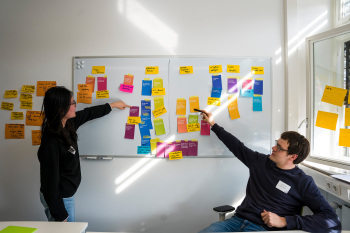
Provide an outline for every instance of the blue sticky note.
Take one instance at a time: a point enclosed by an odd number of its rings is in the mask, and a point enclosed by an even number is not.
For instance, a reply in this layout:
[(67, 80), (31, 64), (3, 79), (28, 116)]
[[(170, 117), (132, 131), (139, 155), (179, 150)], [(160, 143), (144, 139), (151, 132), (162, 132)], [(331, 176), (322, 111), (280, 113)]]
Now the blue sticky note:
[(212, 79), (213, 88), (220, 89), (222, 89), (222, 84), (221, 75), (214, 75), (213, 74)]
[(150, 132), (150, 128), (149, 130), (147, 123), (146, 125), (146, 122), (140, 122), (139, 124), (139, 128), (141, 136), (141, 139), (150, 138), (151, 138)]
[(153, 95), (152, 94), (152, 80), (143, 80), (142, 83), (142, 95), (149, 96)]
[(262, 111), (262, 97), (260, 96), (253, 96), (253, 111)]
[(151, 115), (151, 101), (149, 100), (141, 100), (141, 115), (147, 113), (150, 115)]
[(252, 89), (241, 89), (240, 92), (240, 96), (245, 97), (253, 97), (254, 95), (254, 90)]
[(211, 97), (216, 98), (221, 98), (221, 95), (222, 89), (220, 89), (212, 88)]
[(141, 146), (151, 146), (150, 142), (151, 138), (146, 138), (148, 139), (141, 139)]
[(138, 146), (137, 150), (137, 154), (150, 154), (151, 152), (151, 147), (149, 146)]
[(254, 83), (254, 94), (263, 95), (263, 80), (255, 80)]
[(141, 121), (146, 123), (146, 124), (148, 128), (149, 129), (153, 129), (151, 118), (151, 115), (147, 113), (145, 113), (141, 115)]

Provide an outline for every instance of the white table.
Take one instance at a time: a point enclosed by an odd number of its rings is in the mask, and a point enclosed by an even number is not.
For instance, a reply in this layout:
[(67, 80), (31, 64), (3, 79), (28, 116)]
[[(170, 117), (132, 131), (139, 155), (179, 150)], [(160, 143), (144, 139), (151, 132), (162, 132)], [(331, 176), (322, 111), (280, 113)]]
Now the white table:
[(44, 221), (46, 222), (32, 221), (7, 221), (5, 222), (0, 222), (0, 230), (2, 230), (8, 226), (16, 226), (33, 228), (37, 228), (38, 229), (34, 232), (37, 233), (85, 233), (86, 227), (87, 229), (88, 223), (86, 222), (50, 222)]

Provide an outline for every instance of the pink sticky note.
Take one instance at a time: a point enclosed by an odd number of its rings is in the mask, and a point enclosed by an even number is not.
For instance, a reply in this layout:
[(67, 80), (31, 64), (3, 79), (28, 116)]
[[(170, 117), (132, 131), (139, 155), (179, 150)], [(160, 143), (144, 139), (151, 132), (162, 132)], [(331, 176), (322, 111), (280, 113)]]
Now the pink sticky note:
[(184, 140), (181, 140), (181, 148), (182, 154), (183, 156), (187, 156), (188, 154), (188, 148), (189, 142)]
[(166, 143), (165, 152), (165, 153), (164, 157), (168, 158), (169, 157), (169, 153), (172, 152), (176, 151), (175, 150), (175, 143), (173, 142), (171, 143)]
[(200, 135), (210, 135), (210, 124), (207, 122), (203, 120), (201, 120), (201, 128)]
[(129, 116), (133, 116), (138, 117), (139, 115), (139, 106), (132, 106), (131, 108), (130, 106)]
[(120, 89), (119, 90), (123, 92), (132, 93), (133, 91), (134, 86), (130, 85), (121, 84), (120, 87)]
[(134, 139), (135, 125), (133, 124), (126, 124), (125, 129), (125, 134), (124, 138), (127, 139)]
[(98, 91), (108, 90), (107, 89), (107, 77), (98, 77), (97, 79), (98, 87)]
[(166, 143), (161, 142), (157, 142), (156, 157), (164, 157), (165, 151), (165, 149)]
[(197, 156), (198, 154), (198, 141), (191, 141), (190, 139), (188, 149), (188, 156)]

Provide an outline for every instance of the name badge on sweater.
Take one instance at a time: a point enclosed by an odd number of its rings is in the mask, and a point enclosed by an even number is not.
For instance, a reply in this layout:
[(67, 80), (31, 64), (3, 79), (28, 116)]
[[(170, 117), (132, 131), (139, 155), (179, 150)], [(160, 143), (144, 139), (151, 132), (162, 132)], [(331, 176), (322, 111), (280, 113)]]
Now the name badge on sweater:
[(69, 147), (68, 152), (72, 153), (73, 155), (77, 152), (76, 151), (71, 145), (70, 148)]
[(281, 181), (280, 180), (276, 186), (276, 188), (283, 192), (287, 194), (289, 191), (291, 187), (292, 186), (290, 186), (285, 183)]

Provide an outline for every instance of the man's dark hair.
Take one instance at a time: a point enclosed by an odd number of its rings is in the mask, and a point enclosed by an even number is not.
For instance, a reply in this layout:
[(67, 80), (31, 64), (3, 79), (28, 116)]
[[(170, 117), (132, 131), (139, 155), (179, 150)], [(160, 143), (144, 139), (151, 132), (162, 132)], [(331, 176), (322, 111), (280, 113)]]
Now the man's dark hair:
[(281, 139), (286, 140), (287, 140), (289, 144), (287, 153), (290, 154), (297, 154), (298, 156), (293, 162), (294, 164), (298, 164), (302, 162), (309, 155), (310, 151), (310, 144), (308, 140), (304, 136), (299, 134), (298, 132), (292, 131), (287, 131), (281, 134)]

